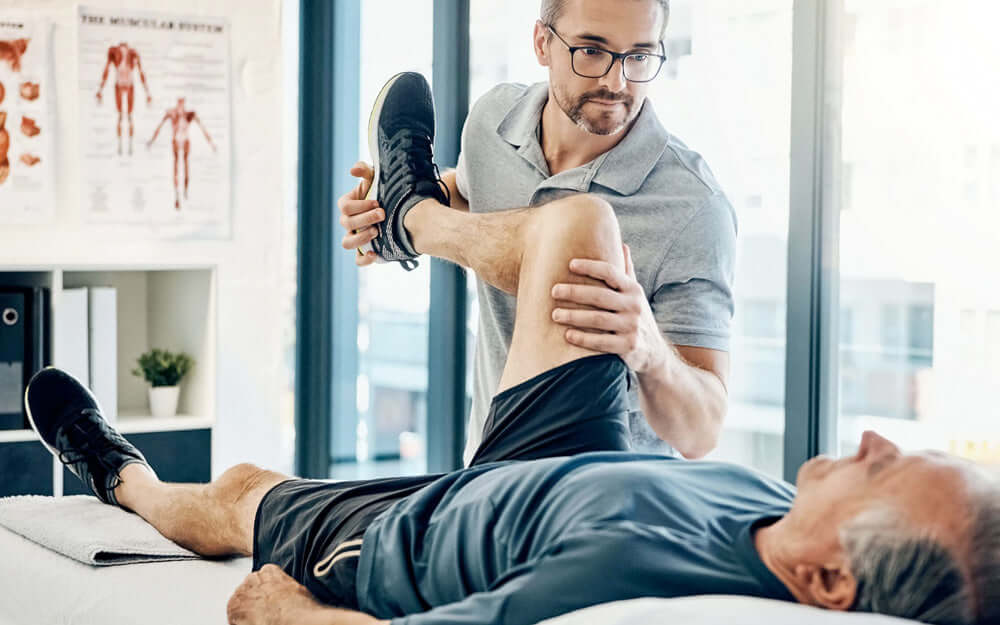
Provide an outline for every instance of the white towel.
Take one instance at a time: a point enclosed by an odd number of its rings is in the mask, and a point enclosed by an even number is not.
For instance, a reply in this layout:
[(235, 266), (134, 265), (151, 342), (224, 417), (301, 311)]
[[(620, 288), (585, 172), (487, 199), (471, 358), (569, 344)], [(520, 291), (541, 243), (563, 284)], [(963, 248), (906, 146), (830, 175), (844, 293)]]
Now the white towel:
[(32, 541), (63, 555), (93, 566), (106, 566), (172, 560), (197, 559), (202, 557), (168, 539), (138, 515), (104, 503), (93, 495), (78, 495), (57, 497), (47, 496), (26, 495), (0, 498), (0, 524)]

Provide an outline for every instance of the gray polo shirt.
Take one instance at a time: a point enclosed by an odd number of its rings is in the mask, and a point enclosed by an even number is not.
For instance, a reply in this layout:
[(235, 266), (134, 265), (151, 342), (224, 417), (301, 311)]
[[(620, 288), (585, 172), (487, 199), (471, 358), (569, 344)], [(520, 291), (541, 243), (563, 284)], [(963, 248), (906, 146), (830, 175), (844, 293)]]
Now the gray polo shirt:
[[(728, 351), (733, 304), (732, 290), (737, 224), (735, 213), (703, 158), (663, 128), (647, 100), (627, 136), (614, 147), (587, 164), (551, 176), (538, 138), (541, 112), (548, 97), (548, 82), (531, 85), (500, 84), (485, 94), (474, 105), (463, 128), (456, 184), (473, 212), (489, 212), (540, 205), (571, 194), (589, 192), (607, 200), (616, 212), (624, 242), (630, 246), (637, 279), (644, 289), (660, 329), (672, 344)], [(467, 465), (481, 441), (485, 419), (505, 365), (514, 325), (516, 298), (477, 279), (479, 322), (474, 364), (473, 395), (464, 460)], [(641, 413), (636, 384), (632, 384), (630, 423), (635, 450), (672, 453), (672, 448), (656, 436)]]

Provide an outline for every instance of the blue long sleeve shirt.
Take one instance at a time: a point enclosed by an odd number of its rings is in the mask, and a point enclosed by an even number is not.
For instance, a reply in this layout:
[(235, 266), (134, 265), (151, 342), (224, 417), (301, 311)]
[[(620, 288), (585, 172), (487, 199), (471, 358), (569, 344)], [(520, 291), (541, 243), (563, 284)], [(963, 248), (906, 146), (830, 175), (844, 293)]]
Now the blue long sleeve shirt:
[(783, 516), (790, 509), (794, 487), (737, 465), (713, 462), (692, 462), (656, 455), (613, 452), (597, 452), (550, 459), (491, 463), (461, 470), (444, 476), (382, 513), (366, 531), (358, 568), (357, 591), (360, 608), (379, 618), (393, 618), (392, 625), (452, 624), (528, 624), (594, 604), (638, 597), (673, 597), (700, 594), (734, 594), (794, 600), (785, 587), (762, 563), (751, 540), (754, 525)]

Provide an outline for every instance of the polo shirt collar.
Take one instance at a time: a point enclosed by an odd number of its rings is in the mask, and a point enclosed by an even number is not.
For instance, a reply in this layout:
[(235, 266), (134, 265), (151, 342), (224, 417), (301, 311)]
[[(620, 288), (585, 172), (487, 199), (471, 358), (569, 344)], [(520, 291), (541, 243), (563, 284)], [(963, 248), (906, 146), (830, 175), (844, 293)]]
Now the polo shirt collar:
[[(669, 138), (647, 98), (631, 130), (615, 147), (584, 166), (588, 171), (581, 180), (585, 186), (582, 190), (588, 190), (590, 183), (594, 182), (624, 195), (630, 195), (638, 191), (666, 149)], [(497, 133), (508, 143), (517, 148), (518, 154), (530, 163), (546, 178), (551, 177), (538, 138), (538, 131), (542, 110), (548, 98), (548, 82), (539, 82), (529, 87), (522, 96), (515, 101), (497, 128)]]

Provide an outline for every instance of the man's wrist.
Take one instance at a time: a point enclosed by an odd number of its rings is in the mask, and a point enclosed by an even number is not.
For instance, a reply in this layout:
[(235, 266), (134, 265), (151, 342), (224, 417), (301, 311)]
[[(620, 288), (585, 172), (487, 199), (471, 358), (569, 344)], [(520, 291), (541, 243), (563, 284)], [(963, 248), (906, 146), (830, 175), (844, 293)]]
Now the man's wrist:
[(671, 373), (676, 356), (666, 341), (661, 339), (660, 341), (656, 342), (651, 350), (645, 367), (640, 371), (635, 371), (640, 381), (651, 378), (656, 378), (666, 382), (671, 377)]

